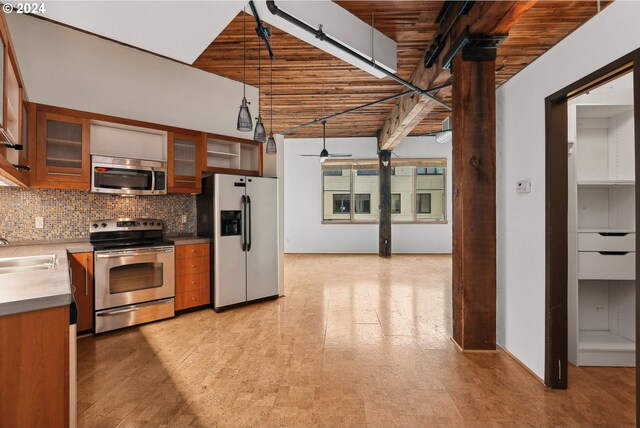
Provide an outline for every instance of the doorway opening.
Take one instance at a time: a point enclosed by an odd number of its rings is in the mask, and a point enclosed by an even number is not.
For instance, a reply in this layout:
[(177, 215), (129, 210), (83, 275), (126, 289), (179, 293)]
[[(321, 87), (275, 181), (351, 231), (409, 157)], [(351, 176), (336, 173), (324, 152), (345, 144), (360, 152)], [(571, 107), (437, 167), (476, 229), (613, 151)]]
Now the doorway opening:
[(635, 340), (638, 323), (638, 294), (635, 290), (638, 262), (636, 226), (638, 222), (638, 204), (635, 194), (635, 183), (638, 177), (637, 163), (640, 151), (640, 49), (623, 57), (546, 98), (546, 271), (545, 384), (550, 388), (566, 389), (569, 381), (567, 373), (568, 364), (581, 366), (634, 367), (638, 361)]

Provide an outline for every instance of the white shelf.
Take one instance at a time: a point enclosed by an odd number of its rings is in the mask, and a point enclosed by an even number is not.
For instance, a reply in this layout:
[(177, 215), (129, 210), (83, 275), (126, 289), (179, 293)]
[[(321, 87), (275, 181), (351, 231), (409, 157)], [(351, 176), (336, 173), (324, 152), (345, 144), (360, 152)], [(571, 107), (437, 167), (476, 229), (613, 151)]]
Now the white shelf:
[(50, 143), (66, 144), (73, 145), (82, 145), (82, 141), (78, 140), (54, 139), (56, 138), (46, 138), (47, 142)]
[(598, 187), (619, 186), (635, 186), (635, 180), (580, 180), (577, 184), (584, 187)]
[(579, 330), (579, 351), (618, 351), (635, 352), (635, 342), (618, 335), (610, 331), (590, 330)]
[(207, 150), (207, 154), (215, 156), (229, 158), (238, 157), (241, 155), (234, 153), (224, 152), (209, 150)]
[(581, 228), (577, 229), (578, 234), (579, 233), (635, 233), (635, 230), (629, 229), (604, 228)]

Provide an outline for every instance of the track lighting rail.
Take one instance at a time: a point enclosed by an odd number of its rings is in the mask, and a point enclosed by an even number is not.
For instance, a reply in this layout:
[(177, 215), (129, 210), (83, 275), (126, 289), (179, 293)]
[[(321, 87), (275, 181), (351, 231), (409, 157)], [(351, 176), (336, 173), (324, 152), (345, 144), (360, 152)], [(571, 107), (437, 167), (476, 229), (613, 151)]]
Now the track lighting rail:
[(422, 89), (403, 79), (385, 68), (380, 66), (373, 60), (367, 58), (334, 39), (323, 31), (322, 27), (316, 29), (282, 10), (278, 8), (273, 0), (267, 0), (266, 3), (268, 8), (271, 13), (308, 32), (317, 38), (324, 41), (359, 60), (365, 63), (413, 91), (427, 97), (438, 104), (451, 111), (452, 107), (429, 93), (431, 91)]

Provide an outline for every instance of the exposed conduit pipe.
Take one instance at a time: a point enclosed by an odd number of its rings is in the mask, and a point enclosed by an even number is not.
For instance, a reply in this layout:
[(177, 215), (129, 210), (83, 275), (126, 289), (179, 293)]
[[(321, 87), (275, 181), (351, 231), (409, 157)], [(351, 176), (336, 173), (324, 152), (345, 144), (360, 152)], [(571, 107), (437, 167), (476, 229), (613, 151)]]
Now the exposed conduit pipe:
[(264, 27), (256, 9), (253, 0), (250, 0), (249, 3), (252, 13), (257, 23), (256, 32), (261, 39), (263, 40), (266, 47), (269, 53), (271, 61), (275, 59), (269, 40), (271, 36), (271, 29)]
[(310, 33), (320, 40), (324, 41), (370, 66), (375, 69), (385, 74), (397, 82), (405, 86), (415, 92), (425, 96), (450, 111), (453, 108), (436, 97), (430, 94), (428, 90), (424, 90), (401, 78), (395, 74), (380, 66), (373, 61), (356, 52), (323, 32), (321, 25), (319, 29), (314, 28), (300, 20), (278, 8), (273, 0), (267, 0), (266, 3), (268, 8), (271, 13), (304, 30)]
[[(288, 129), (277, 133), (284, 135), (294, 132), (305, 127), (324, 122), (328, 120), (345, 114), (357, 112), (358, 111), (372, 106), (381, 103), (402, 97), (403, 96), (413, 93), (415, 91), (409, 90), (374, 101), (336, 113), (331, 114)], [(452, 85), (450, 82), (442, 85), (428, 89), (427, 92), (434, 92)]]

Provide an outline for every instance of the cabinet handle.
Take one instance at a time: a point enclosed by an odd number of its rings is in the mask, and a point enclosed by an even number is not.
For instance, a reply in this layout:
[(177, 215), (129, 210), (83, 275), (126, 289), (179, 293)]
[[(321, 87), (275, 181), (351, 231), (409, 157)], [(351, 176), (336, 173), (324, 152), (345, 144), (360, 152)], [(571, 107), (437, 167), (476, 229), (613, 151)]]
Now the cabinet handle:
[(88, 296), (88, 254), (86, 254), (85, 257), (85, 295)]
[(195, 301), (197, 299), (194, 297), (192, 297), (192, 301)]
[(192, 253), (196, 253), (194, 252), (197, 250), (193, 249), (191, 251)]
[(197, 266), (194, 264), (192, 264), (192, 267), (194, 268)]
[(191, 281), (191, 283), (195, 285), (197, 283), (195, 281)]

